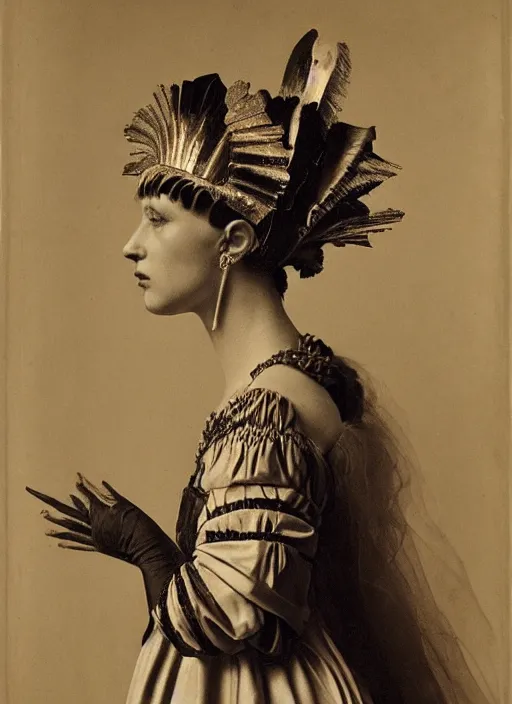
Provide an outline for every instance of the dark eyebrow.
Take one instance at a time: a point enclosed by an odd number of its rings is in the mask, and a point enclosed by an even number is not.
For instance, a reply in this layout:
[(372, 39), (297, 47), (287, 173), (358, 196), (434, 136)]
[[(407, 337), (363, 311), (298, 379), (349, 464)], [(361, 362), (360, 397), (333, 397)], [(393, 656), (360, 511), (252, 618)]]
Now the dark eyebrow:
[(144, 205), (143, 211), (146, 215), (151, 214), (153, 214), (161, 218), (164, 218), (164, 215), (150, 205), (146, 205), (145, 207)]

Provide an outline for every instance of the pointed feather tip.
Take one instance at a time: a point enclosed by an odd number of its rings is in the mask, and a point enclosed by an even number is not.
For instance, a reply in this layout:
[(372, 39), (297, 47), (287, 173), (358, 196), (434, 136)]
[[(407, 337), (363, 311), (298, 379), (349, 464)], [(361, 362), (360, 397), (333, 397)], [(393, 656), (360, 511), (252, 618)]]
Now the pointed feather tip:
[(339, 61), (342, 57), (350, 66), (350, 49), (347, 43), (334, 38), (331, 34), (320, 34), (315, 30), (311, 30), (315, 32), (316, 39), (313, 45), (313, 54), (329, 51), (333, 53), (335, 60)]
[(305, 86), (306, 79), (309, 72), (309, 66), (312, 62), (313, 48), (319, 36), (317, 29), (311, 29), (302, 36), (293, 48), (286, 65), (279, 92), (280, 96), (286, 98), (301, 94)]
[(317, 29), (313, 27), (301, 37), (292, 50), (287, 66), (287, 70), (290, 68), (292, 63), (297, 59), (298, 55), (303, 55), (309, 53), (311, 59), (316, 54), (322, 54), (331, 51), (336, 55), (343, 54), (346, 58), (347, 62), (350, 62), (350, 53), (348, 45), (344, 42), (339, 42), (333, 39), (322, 39)]
[(306, 44), (312, 42), (318, 39), (319, 33), (316, 28), (312, 28), (306, 32), (297, 43), (295, 46), (296, 49), (302, 43)]
[(375, 216), (382, 215), (387, 223), (391, 224), (392, 223), (398, 223), (402, 221), (405, 215), (405, 211), (399, 210), (390, 207), (378, 213), (374, 213)]

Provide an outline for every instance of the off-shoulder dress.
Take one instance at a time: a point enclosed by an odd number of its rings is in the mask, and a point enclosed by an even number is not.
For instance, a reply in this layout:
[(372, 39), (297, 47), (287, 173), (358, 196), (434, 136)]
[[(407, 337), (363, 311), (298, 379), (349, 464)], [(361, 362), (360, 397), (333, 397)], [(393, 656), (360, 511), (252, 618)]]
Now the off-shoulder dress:
[[(209, 415), (196, 453), (196, 467), (183, 494), (177, 525), (177, 541), (188, 560), (172, 574), (157, 606), (153, 610), (129, 689), (127, 704), (366, 704), (370, 701), (332, 640), (322, 618), (322, 604), (314, 603), (311, 587), (316, 570), (325, 575), (329, 570), (328, 551), (320, 551), (322, 517), (330, 494), (329, 476), (336, 447), (342, 440), (342, 434), (332, 450), (324, 454), (300, 428), (297, 411), (289, 399), (272, 390), (253, 385), (231, 399), (222, 409)], [(329, 364), (323, 343), (305, 334), (297, 350), (284, 350), (254, 369), (253, 377), (273, 363), (291, 364), (320, 382), (329, 377)]]

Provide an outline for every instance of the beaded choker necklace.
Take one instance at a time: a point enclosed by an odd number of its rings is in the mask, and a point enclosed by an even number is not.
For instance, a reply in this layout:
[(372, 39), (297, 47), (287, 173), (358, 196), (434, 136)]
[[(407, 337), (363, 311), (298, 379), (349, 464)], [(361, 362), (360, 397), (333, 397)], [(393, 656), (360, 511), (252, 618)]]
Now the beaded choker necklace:
[(333, 350), (321, 340), (308, 333), (300, 335), (297, 348), (290, 348), (281, 350), (276, 353), (266, 360), (258, 364), (250, 373), (251, 379), (254, 380), (262, 371), (275, 364), (286, 364), (294, 367), (307, 374), (324, 386), (325, 380), (333, 375)]

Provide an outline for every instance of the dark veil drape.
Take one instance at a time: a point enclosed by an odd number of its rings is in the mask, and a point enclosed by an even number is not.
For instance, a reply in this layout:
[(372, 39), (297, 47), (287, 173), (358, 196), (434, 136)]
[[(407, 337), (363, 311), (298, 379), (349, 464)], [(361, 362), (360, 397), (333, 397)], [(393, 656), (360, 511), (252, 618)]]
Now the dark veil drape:
[[(366, 684), (375, 704), (494, 704), (499, 701), (496, 691), (494, 664), (495, 637), (474, 592), (462, 561), (441, 528), (431, 516), (424, 498), (424, 477), (396, 421), (379, 404), (374, 384), (367, 372), (351, 360), (335, 356), (336, 380), (330, 389), (346, 423), (345, 431), (330, 455), (333, 487), (331, 508), (325, 513), (320, 536), (319, 561), (330, 568), (314, 575), (314, 593), (327, 629), (351, 669)], [(463, 614), (464, 623), (455, 628), (456, 614)], [(474, 656), (477, 651), (480, 663), (487, 660), (483, 674)]]

